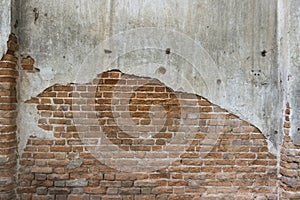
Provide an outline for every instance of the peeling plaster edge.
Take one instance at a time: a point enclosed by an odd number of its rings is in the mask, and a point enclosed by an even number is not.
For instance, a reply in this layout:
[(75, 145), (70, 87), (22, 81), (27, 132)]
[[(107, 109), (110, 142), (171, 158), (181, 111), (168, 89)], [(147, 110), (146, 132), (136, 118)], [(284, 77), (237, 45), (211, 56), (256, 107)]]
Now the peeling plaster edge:
[[(33, 112), (29, 114), (33, 117), (28, 118), (25, 123), (25, 120), (20, 120), (19, 116), (17, 119), (18, 126), (26, 127), (30, 127), (30, 128), (26, 130), (22, 129), (23, 131), (21, 136), (20, 132), (18, 127), (18, 130), (19, 139), (18, 150), (18, 155), (22, 155), (26, 146), (27, 141), (31, 136), (35, 136), (41, 139), (50, 139), (55, 140), (54, 134), (53, 131), (46, 131), (39, 127), (38, 126), (38, 121), (39, 115), (37, 112), (33, 113)], [(29, 112), (36, 105), (27, 104), (23, 102), (19, 102), (19, 108), (23, 108), (18, 111), (18, 113), (25, 112)], [(32, 110), (36, 111), (38, 110), (34, 109)], [(22, 115), (20, 116), (25, 116), (23, 115)], [(20, 115), (19, 113), (18, 116)]]
[(280, 82), (279, 88), (281, 93), (281, 112), (279, 116), (281, 116), (280, 125), (280, 132), (278, 138), (279, 143), (278, 148), (276, 153), (277, 155), (277, 176), (278, 176), (276, 185), (277, 187), (277, 196), (279, 200), (281, 196), (280, 183), (280, 171), (281, 151), (284, 140), (284, 114), (286, 109), (286, 105), (288, 101), (289, 92), (288, 89), (288, 76), (290, 63), (289, 56), (290, 52), (289, 51), (289, 39), (288, 28), (289, 24), (290, 4), (290, 0), (278, 0), (277, 5), (277, 47), (278, 51), (277, 55), (278, 71)]
[[(13, 0), (8, 0), (6, 1), (2, 0), (1, 6), (2, 4), (2, 6), (6, 5), (6, 7), (5, 8), (0, 15), (1, 19), (0, 36), (1, 36), (0, 41), (1, 39), (0, 48), (0, 55), (1, 57), (6, 53), (8, 49), (7, 47), (7, 43), (6, 43), (8, 38), (11, 33), (11, 14), (12, 16), (11, 9), (11, 1)], [(7, 16), (6, 20), (4, 20), (3, 16)], [(3, 27), (3, 24), (7, 26)]]

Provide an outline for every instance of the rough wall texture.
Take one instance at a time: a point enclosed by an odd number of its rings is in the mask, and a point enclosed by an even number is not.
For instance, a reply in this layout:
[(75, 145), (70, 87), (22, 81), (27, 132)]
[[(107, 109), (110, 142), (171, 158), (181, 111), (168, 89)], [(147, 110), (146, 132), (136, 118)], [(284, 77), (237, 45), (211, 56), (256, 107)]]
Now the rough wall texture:
[[(1, 54), (5, 54), (0, 62), (0, 139), (0, 199), (175, 199), (300, 199), (299, 176), (299, 58), (299, 0), (210, 0), (187, 1), (171, 0), (151, 0), (65, 1), (55, 0), (46, 2), (26, 0), (5, 1), (0, 3), (3, 9), (0, 27)], [(10, 29), (19, 35), (21, 48), (16, 56), (16, 38), (12, 35), (6, 43)], [(17, 75), (20, 86), (16, 89)], [(95, 79), (95, 74), (104, 71)], [(16, 166), (18, 162), (18, 167), (16, 183)]]
[(284, 1), (280, 2), (282, 9), (281, 13), (282, 19), (279, 29), (281, 29), (280, 40), (281, 53), (279, 55), (279, 60), (282, 66), (282, 74), (285, 75), (283, 79), (285, 87), (284, 86), (285, 93), (284, 98), (287, 103), (284, 114), (283, 135), (282, 147), (281, 147), (279, 179), (280, 179), (280, 197), (283, 199), (300, 199), (300, 165), (299, 130), (299, 80), (298, 76), (299, 70), (299, 48), (300, 18), (299, 1), (290, 0), (292, 1)]
[[(279, 81), (277, 61), (277, 47), (276, 22), (277, 0), (257, 0), (251, 1), (229, 0), (200, 0), (196, 1), (166, 0), (140, 0), (136, 1), (126, 0), (114, 0), (104, 1), (92, 0), (84, 1), (76, 0), (71, 2), (58, 0), (44, 2), (28, 0), (21, 0), (20, 5), (20, 20), (19, 27), (21, 48), (19, 54), (29, 55), (35, 59), (37, 67), (41, 70), (39, 74), (21, 74), (23, 83), (20, 87), (21, 108), (20, 119), (24, 141), (34, 132), (41, 132), (30, 125), (36, 120), (23, 120), (37, 117), (34, 110), (23, 102), (40, 93), (46, 88), (57, 83), (63, 84), (75, 82), (84, 83), (92, 80), (97, 73), (111, 69), (119, 69), (125, 73), (156, 78), (175, 90), (195, 93), (204, 96), (213, 102), (257, 126), (269, 139), (277, 147), (277, 138), (280, 131), (280, 118), (282, 106), (280, 100)], [(150, 27), (158, 29), (150, 35), (146, 30), (128, 39), (122, 35), (123, 32)], [(184, 35), (186, 40), (179, 39), (169, 34), (170, 30)], [(167, 68), (165, 74), (156, 73), (159, 67)], [(197, 44), (186, 46), (188, 38)], [(167, 47), (172, 51), (169, 55), (164, 54)], [(193, 60), (200, 58), (196, 66)], [(119, 38), (112, 37), (117, 34), (122, 34)], [(206, 61), (212, 59), (214, 66)]]
[(0, 11), (1, 9), (0, 18), (0, 54), (1, 56), (6, 53), (7, 49), (7, 44), (6, 46), (7, 39), (9, 35), (11, 32), (11, 0), (2, 0), (0, 3)]
[(300, 147), (293, 144), (291, 138), (289, 134), (290, 134), (291, 125), (290, 118), (291, 109), (289, 104), (287, 104), (286, 107), (285, 113), (284, 134), (283, 143), (281, 151), (280, 168), (280, 176), (281, 174), (280, 181), (281, 195), (282, 199), (300, 199)]
[(54, 139), (43, 139), (36, 136), (30, 138), (21, 157), (19, 174), (20, 186), (18, 190), (21, 199), (48, 197), (48, 199), (99, 199), (131, 199), (195, 199), (199, 198), (228, 199), (277, 199), (276, 179), (277, 181), (276, 157), (269, 154), (266, 139), (258, 129), (201, 97), (190, 94), (176, 92), (166, 87), (157, 80), (127, 75), (117, 71), (109, 71), (101, 74), (92, 83), (83, 85), (54, 85), (27, 102), (36, 104), (40, 115), (39, 126), (54, 135)]
[(288, 5), (290, 9), (288, 13), (289, 13), (288, 18), (288, 33), (287, 35), (289, 48), (288, 61), (289, 59), (288, 78), (288, 100), (292, 108), (291, 119), (291, 124), (292, 124), (290, 132), (291, 138), (294, 143), (300, 145), (300, 92), (299, 87), (300, 89), (300, 83), (298, 75), (300, 72), (299, 68), (300, 64), (300, 8), (300, 2), (296, 0), (292, 0), (294, 1), (290, 1)]
[(17, 155), (17, 133), (16, 135), (17, 127), (17, 92), (16, 87), (18, 75), (17, 66), (17, 57), (15, 57), (15, 52), (18, 48), (17, 39), (14, 35), (10, 35), (9, 39), (7, 43), (7, 53), (3, 55), (3, 56), (0, 62), (0, 141), (0, 199), (15, 199), (15, 189), (17, 185), (15, 175), (16, 175)]

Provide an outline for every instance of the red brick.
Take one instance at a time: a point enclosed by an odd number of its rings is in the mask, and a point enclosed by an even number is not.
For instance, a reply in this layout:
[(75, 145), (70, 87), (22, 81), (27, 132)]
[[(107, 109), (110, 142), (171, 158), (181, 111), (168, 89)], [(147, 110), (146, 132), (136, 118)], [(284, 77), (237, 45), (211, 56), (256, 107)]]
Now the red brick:
[(71, 146), (51, 146), (50, 149), (51, 152), (70, 152), (72, 148)]
[(67, 173), (63, 174), (59, 173), (61, 174), (55, 174), (51, 173), (53, 174), (48, 174), (47, 177), (48, 180), (65, 180), (69, 179), (69, 174)]
[(33, 167), (31, 170), (31, 172), (36, 173), (52, 173), (53, 169), (50, 167)]
[(33, 158), (38, 159), (49, 159), (54, 158), (54, 154), (52, 153), (34, 153), (33, 156)]
[(54, 141), (52, 140), (32, 140), (32, 145), (52, 145)]
[(48, 191), (49, 189), (49, 194), (69, 194), (70, 192), (70, 188), (49, 188)]
[[(255, 194), (257, 198), (263, 196), (274, 195), (271, 188), (276, 188), (276, 170), (277, 158), (269, 153), (265, 137), (257, 128), (203, 98), (193, 94), (183, 94), (172, 91), (157, 80), (145, 79), (129, 75), (123, 75), (119, 72), (105, 72), (101, 79), (96, 79), (90, 84), (73, 86), (69, 85), (64, 86), (58, 85), (49, 88), (37, 97), (27, 102), (36, 104), (42, 115), (38, 125), (46, 130), (54, 131), (55, 139), (48, 143), (36, 138), (30, 140), (20, 163), (23, 172), (30, 173), (25, 166), (34, 166), (53, 167), (51, 173), (45, 172), (35, 172), (35, 179), (39, 173), (47, 176), (47, 181), (57, 179), (54, 184), (56, 188), (52, 188), (53, 198), (66, 198), (67, 194), (77, 192), (81, 194), (72, 194), (72, 198), (105, 199), (112, 197), (127, 199), (133, 199), (133, 195), (140, 199), (150, 198), (190, 199), (197, 198), (205, 192), (214, 199), (222, 198), (237, 199), (246, 197), (255, 198), (253, 193), (267, 193), (265, 194)], [(100, 125), (110, 142), (118, 146), (124, 151), (137, 151), (136, 157), (141, 157), (149, 151), (155, 151), (159, 157), (164, 156), (163, 150), (178, 151), (178, 146), (165, 146), (175, 136), (170, 132), (177, 132), (180, 128), (179, 123), (181, 115), (181, 109), (192, 112), (199, 112), (192, 116), (187, 117), (203, 118), (196, 122), (199, 127), (193, 127), (188, 131), (193, 131), (195, 135), (189, 148), (183, 153), (167, 168), (163, 168), (156, 171), (142, 174), (123, 173), (103, 164), (89, 153), (89, 149), (81, 140), (80, 133), (90, 132), (91, 141), (99, 137)], [(292, 178), (299, 174), (297, 167), (298, 160), (291, 156), (284, 156), (288, 152), (284, 148), (298, 148), (290, 144), (291, 140), (286, 135), (281, 158), (283, 160), (281, 174), (286, 177)], [(129, 124), (133, 122), (140, 135), (152, 131), (152, 136), (155, 140), (135, 138), (136, 132), (121, 131), (120, 124)], [(204, 139), (211, 135), (206, 134), (215, 131), (223, 132), (218, 139), (212, 138), (210, 139), (217, 144), (208, 152), (203, 152), (202, 144)], [(70, 191), (54, 192), (54, 190), (81, 179), (87, 180), (88, 187), (75, 190), (72, 186), (67, 187)], [(151, 120), (151, 116), (155, 113), (150, 109), (155, 105), (161, 105), (166, 112), (166, 118)], [(130, 91), (132, 86), (135, 90), (128, 105), (127, 94), (121, 92), (115, 95), (113, 90)], [(82, 164), (75, 168), (68, 167), (70, 160), (78, 158), (83, 159)], [(117, 101), (120, 105), (111, 106), (112, 97), (118, 97)], [(116, 120), (117, 117), (123, 117), (129, 115), (131, 120)], [(199, 180), (196, 186), (189, 186), (190, 180)], [(186, 121), (186, 126), (195, 124), (194, 120), (190, 119)], [(13, 114), (0, 114), (6, 118), (14, 118)], [(72, 117), (76, 117), (79, 122), (74, 127)], [(15, 101), (15, 98), (7, 98), (2, 101)], [(296, 190), (285, 186), (280, 186), (286, 190)], [(79, 111), (82, 109), (78, 116), (74, 115), (73, 111)], [(158, 125), (163, 125), (161, 130), (154, 129)], [(122, 170), (131, 170), (129, 166), (124, 166)], [(9, 141), (10, 136), (0, 136)], [(22, 184), (27, 185), (29, 180), (24, 180)], [(120, 83), (120, 88), (115, 87), (115, 83)], [(181, 143), (180, 139), (171, 141)], [(120, 111), (116, 114), (112, 109)], [(16, 130), (11, 127), (12, 133)], [(288, 162), (297, 163), (293, 165)], [(9, 151), (1, 151), (5, 153)]]
[(90, 194), (105, 194), (106, 192), (106, 188), (97, 188), (91, 187), (87, 187), (83, 190), (87, 193)]
[(42, 181), (38, 180), (33, 180), (32, 182), (32, 186), (41, 187), (48, 187), (53, 186), (53, 181), (45, 180), (40, 180)]
[(26, 188), (18, 188), (17, 191), (18, 194), (25, 193), (35, 193), (36, 192), (36, 188), (32, 188), (28, 187)]
[(48, 166), (51, 166), (49, 167), (54, 166), (52, 167), (56, 166), (63, 167), (63, 166), (67, 166), (68, 165), (70, 161), (68, 160), (49, 160), (48, 162)]

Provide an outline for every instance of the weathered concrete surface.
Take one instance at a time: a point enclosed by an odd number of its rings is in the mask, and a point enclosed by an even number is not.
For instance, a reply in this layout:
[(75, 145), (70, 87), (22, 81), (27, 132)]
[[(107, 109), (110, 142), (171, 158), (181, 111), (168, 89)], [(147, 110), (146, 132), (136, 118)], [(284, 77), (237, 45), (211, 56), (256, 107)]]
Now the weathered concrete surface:
[(3, 54), (6, 53), (7, 49), (7, 43), (9, 35), (11, 32), (11, 0), (1, 0), (0, 3), (0, 42), (0, 56), (1, 58)]
[[(251, 1), (229, 0), (192, 0), (188, 1), (174, 0), (139, 0), (135, 1), (127, 0), (109, 0), (105, 1), (93, 0), (82, 1), (78, 0), (70, 1), (55, 0), (51, 1), (21, 0), (20, 5), (19, 30), (20, 34), (21, 54), (32, 56), (36, 62), (35, 66), (41, 69), (40, 73), (21, 73), (19, 127), (22, 136), (20, 150), (24, 147), (24, 143), (28, 135), (41, 134), (41, 129), (36, 128), (36, 110), (22, 102), (40, 93), (47, 87), (56, 83), (85, 82), (94, 78), (95, 74), (113, 68), (120, 68), (123, 72), (158, 78), (172, 89), (198, 93), (224, 108), (259, 127), (268, 138), (277, 146), (277, 139), (280, 131), (282, 108), (280, 98), (277, 57), (277, 43), (276, 26), (277, 0), (255, 0)], [(144, 31), (151, 36), (143, 39), (140, 32), (128, 36), (126, 31), (146, 27), (158, 28), (157, 33)], [(165, 30), (172, 30), (183, 34), (187, 41), (178, 41), (180, 33), (171, 36), (162, 35)], [(188, 38), (197, 42), (187, 49), (185, 43), (189, 42)], [(166, 54), (166, 48), (170, 48), (170, 54)], [(116, 34), (121, 34), (121, 37), (111, 37)], [(201, 59), (202, 64), (196, 65)]]
[(292, 0), (288, 2), (289, 10), (286, 14), (288, 15), (288, 29), (287, 36), (289, 49), (288, 54), (288, 101), (291, 105), (291, 137), (294, 143), (300, 145), (300, 81), (299, 77), (300, 71), (300, 0)]
[(299, 77), (300, 55), (299, 57), (300, 49), (300, 2), (296, 0), (278, 0), (278, 42), (279, 52), (278, 57), (279, 69), (279, 73), (282, 84), (281, 85), (280, 90), (282, 90), (284, 107), (286, 103), (289, 103), (291, 110), (290, 117), (291, 127), (290, 135), (292, 139), (294, 144), (300, 144), (300, 131), (299, 127), (300, 121), (300, 94), (299, 90), (300, 86)]

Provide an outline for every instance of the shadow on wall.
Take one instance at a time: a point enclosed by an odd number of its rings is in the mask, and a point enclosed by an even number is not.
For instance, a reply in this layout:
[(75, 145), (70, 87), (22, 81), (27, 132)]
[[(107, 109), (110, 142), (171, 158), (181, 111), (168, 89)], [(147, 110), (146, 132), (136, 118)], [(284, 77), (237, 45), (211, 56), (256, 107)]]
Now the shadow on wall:
[(92, 83), (83, 84), (53, 85), (37, 96), (25, 102), (35, 105), (40, 115), (38, 126), (54, 135), (54, 139), (41, 139), (33, 135), (28, 141), (20, 160), (19, 181), (18, 192), (21, 198), (35, 197), (64, 198), (73, 199), (105, 197), (110, 198), (129, 198), (134, 197), (142, 199), (172, 198), (177, 199), (219, 198), (232, 199), (254, 199), (258, 198), (271, 199), (277, 199), (276, 179), (277, 181), (276, 157), (269, 154), (266, 139), (257, 128), (200, 96), (193, 94), (183, 93), (174, 91), (155, 79), (125, 74), (117, 70), (111, 70), (98, 75)]

